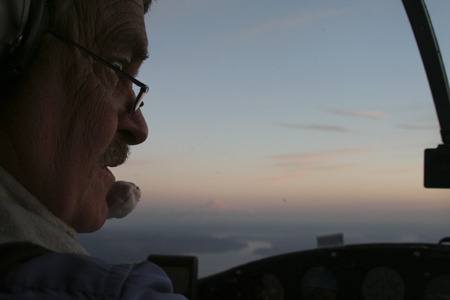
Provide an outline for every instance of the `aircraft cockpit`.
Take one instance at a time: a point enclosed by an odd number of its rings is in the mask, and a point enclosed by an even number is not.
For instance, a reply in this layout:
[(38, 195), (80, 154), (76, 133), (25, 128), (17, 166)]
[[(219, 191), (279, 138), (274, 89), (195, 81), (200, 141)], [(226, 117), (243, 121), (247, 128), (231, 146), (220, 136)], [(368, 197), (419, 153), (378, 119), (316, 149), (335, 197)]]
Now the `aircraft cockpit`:
[[(258, 251), (265, 254), (263, 258), (248, 262), (235, 261), (235, 266), (223, 271), (199, 275), (202, 257), (188, 254), (196, 252), (186, 246), (188, 255), (164, 255), (163, 250), (149, 256), (149, 260), (161, 266), (172, 279), (176, 291), (185, 295), (191, 300), (266, 300), (363, 299), (367, 300), (390, 299), (425, 299), (429, 300), (450, 299), (450, 238), (444, 235), (432, 242), (424, 242), (407, 237), (403, 240), (369, 243), (345, 243), (347, 236), (343, 229), (336, 232), (319, 232), (316, 237), (306, 248), (310, 250), (295, 251), (287, 247), (290, 251), (275, 254), (262, 246)], [(405, 22), (409, 21), (411, 31), (408, 40), (418, 46), (416, 50), (431, 91), (430, 97), (436, 110), (439, 128), (433, 127), (434, 133), (443, 140), (414, 157), (423, 167), (423, 186), (429, 189), (450, 189), (450, 91), (441, 51), (438, 41), (441, 36), (436, 34), (425, 0), (402, 0)], [(251, 38), (273, 32), (278, 27), (309, 26), (312, 19), (339, 15), (343, 12), (329, 10), (320, 15), (308, 15), (277, 22), (269, 22), (258, 28), (251, 28), (232, 38), (223, 31), (223, 44), (210, 46), (219, 53), (214, 59), (207, 56), (203, 59), (225, 66), (225, 55), (220, 49), (232, 39), (244, 45), (230, 47), (238, 56), (245, 52)], [(336, 160), (334, 168), (347, 172), (349, 165), (337, 159), (349, 152), (359, 154), (371, 151), (362, 147), (315, 153), (308, 152), (301, 155), (286, 154), (274, 155), (269, 158), (278, 166), (294, 175), (292, 161), (314, 173), (326, 167), (319, 162), (326, 155)], [(318, 135), (317, 142), (329, 147), (327, 143), (320, 141), (320, 130), (342, 135), (337, 140), (346, 142), (349, 138), (344, 135), (350, 132), (360, 134), (359, 128), (280, 121), (276, 125), (278, 129), (308, 131)], [(336, 102), (347, 96), (346, 89), (319, 85), (315, 89), (316, 94), (326, 94), (322, 90), (336, 88), (338, 96), (330, 106), (320, 109), (335, 116), (362, 117), (370, 121), (383, 119), (384, 115), (379, 112), (350, 111), (340, 108)], [(296, 81), (299, 88), (304, 75), (295, 72), (296, 68), (319, 66), (318, 58), (306, 43), (304, 51), (311, 51), (311, 60), (303, 65), (292, 62), (289, 80)], [(254, 88), (257, 84), (239, 74), (238, 70), (246, 72), (238, 62), (230, 67), (237, 70), (233, 75), (236, 80), (231, 86), (246, 85)], [(212, 143), (205, 138), (198, 147), (209, 147), (221, 155), (225, 166), (233, 160), (233, 155), (211, 146), (216, 138), (211, 136)], [(344, 36), (332, 36), (325, 27), (317, 30), (332, 40), (344, 44), (359, 43)], [(216, 237), (208, 243), (228, 241), (230, 249), (239, 244), (225, 233)], [(224, 210), (224, 204), (219, 201), (207, 200), (203, 209)], [(313, 186), (317, 189), (326, 190), (328, 182), (334, 189), (340, 186), (327, 181), (325, 175), (323, 181)], [(334, 76), (339, 76), (339, 71), (346, 73), (345, 66), (337, 64), (331, 67)], [(410, 124), (397, 124), (404, 131), (424, 129)], [(399, 89), (406, 89), (410, 83), (404, 78), (397, 78)], [(389, 231), (389, 220), (378, 211), (380, 223), (386, 222), (385, 231)], [(206, 70), (208, 78), (220, 77), (219, 70)], [(279, 206), (289, 205), (291, 196), (281, 196)], [(414, 203), (406, 200), (399, 209), (414, 209)], [(249, 112), (255, 109), (252, 105), (242, 102), (240, 109)], [(190, 46), (185, 45), (185, 58), (195, 57), (195, 50), (189, 53)], [(370, 189), (360, 188), (357, 174), (353, 184), (363, 194)], [(367, 93), (356, 83), (352, 88), (361, 96)], [(215, 120), (209, 116), (203, 116), (196, 125), (201, 127), (201, 123)], [(272, 59), (282, 59), (284, 55), (288, 55), (284, 47), (279, 46), (281, 54)], [(321, 75), (312, 70), (309, 75), (317, 81), (321, 80)], [(240, 188), (245, 196), (252, 193), (244, 188), (248, 182), (243, 182)], [(224, 133), (225, 129), (212, 124), (217, 135)], [(314, 35), (310, 36), (304, 35), (302, 39), (313, 44)], [(286, 179), (281, 175), (275, 179), (278, 186), (285, 187), (280, 181)], [(258, 218), (257, 214), (250, 211), (243, 218)], [(250, 60), (249, 68), (265, 69)], [(396, 212), (383, 211), (390, 218), (396, 219)], [(266, 94), (275, 93), (272, 86), (265, 86)], [(295, 230), (314, 231), (310, 228), (297, 226)], [(229, 116), (230, 122), (236, 121), (243, 116)], [(273, 74), (279, 71), (276, 64), (270, 67)], [(374, 195), (383, 195), (383, 191), (373, 189)], [(402, 92), (392, 90), (394, 97), (399, 97)], [(403, 161), (404, 157), (396, 156), (389, 159)], [(258, 146), (270, 148), (268, 143), (261, 142)], [(261, 110), (265, 109), (264, 99), (260, 99)], [(307, 175), (303, 175), (295, 180), (308, 180)], [(199, 238), (193, 242), (201, 244), (206, 241)], [(277, 115), (276, 108), (271, 108), (271, 115)], [(374, 35), (373, 40), (388, 41)], [(199, 150), (193, 148), (191, 153), (194, 157)], [(268, 227), (261, 232), (261, 236), (270, 231)], [(342, 213), (342, 218), (352, 219), (349, 215)], [(185, 162), (184, 167), (198, 168)], [(251, 11), (244, 4), (241, 11)], [(383, 140), (383, 133), (373, 138)], [(397, 176), (411, 176), (408, 171)], [(224, 194), (231, 193), (224, 184)], [(398, 71), (403, 65), (391, 66)], [(323, 209), (322, 214), (326, 220), (327, 210)], [(390, 77), (389, 70), (385, 70), (386, 79)], [(377, 174), (376, 178), (383, 180), (383, 174)], [(360, 51), (354, 57), (365, 56)], [(395, 184), (386, 179), (385, 185)], [(242, 132), (234, 131), (238, 138)], [(387, 51), (388, 47), (384, 47), (380, 52)], [(223, 176), (219, 171), (214, 176)], [(205, 185), (214, 184), (205, 180)], [(282, 6), (283, 0), (275, 6)], [(396, 87), (391, 81), (389, 87)], [(392, 141), (386, 138), (386, 145)], [(230, 225), (230, 232), (236, 229)], [(212, 23), (221, 21), (210, 19)], [(198, 45), (205, 41), (197, 40)], [(374, 170), (378, 162), (374, 161)], [(369, 204), (367, 210), (373, 209)], [(306, 6), (312, 5), (309, 0)], [(374, 64), (366, 65), (375, 68)], [(419, 228), (422, 224), (414, 224)]]

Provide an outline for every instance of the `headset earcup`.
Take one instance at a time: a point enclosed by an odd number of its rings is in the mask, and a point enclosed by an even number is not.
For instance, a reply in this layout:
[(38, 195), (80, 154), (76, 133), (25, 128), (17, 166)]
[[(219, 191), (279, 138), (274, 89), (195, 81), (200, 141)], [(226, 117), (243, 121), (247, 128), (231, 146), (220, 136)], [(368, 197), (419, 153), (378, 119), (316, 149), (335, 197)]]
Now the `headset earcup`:
[[(28, 15), (24, 18), (22, 18), (22, 24), (20, 24), (23, 29), (19, 31), (19, 39), (17, 39), (18, 44), (13, 46), (13, 48), (10, 47), (3, 60), (1, 76), (7, 79), (15, 79), (24, 71), (31, 62), (36, 53), (36, 51), (42, 38), (43, 33), (47, 30), (48, 24), (48, 15), (47, 0), (31, 0), (30, 3)], [(0, 0), (1, 2), (19, 1), (17, 0)]]
[(19, 41), (18, 37), (22, 34), (27, 23), (30, 10), (31, 0), (19, 0), (15, 1), (7, 0), (0, 0), (0, 65), (8, 58), (9, 54), (13, 52), (14, 46), (18, 45)]

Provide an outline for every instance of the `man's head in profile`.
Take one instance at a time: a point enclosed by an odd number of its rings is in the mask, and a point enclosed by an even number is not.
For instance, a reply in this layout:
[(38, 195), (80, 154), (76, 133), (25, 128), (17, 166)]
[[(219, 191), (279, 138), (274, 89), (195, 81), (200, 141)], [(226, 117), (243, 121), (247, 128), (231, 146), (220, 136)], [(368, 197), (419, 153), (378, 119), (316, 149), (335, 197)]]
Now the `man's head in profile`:
[(43, 34), (40, 45), (31, 64), (0, 101), (0, 165), (16, 178), (20, 183), (55, 215), (79, 232), (89, 232), (97, 230), (103, 225), (108, 214), (106, 197), (115, 180), (108, 168), (122, 164), (127, 158), (129, 145), (139, 144), (146, 140), (148, 133), (147, 125), (136, 101), (137, 95), (133, 91), (133, 79), (146, 56), (148, 47), (144, 21), (144, 15), (152, 0), (52, 0), (50, 7), (49, 30)]

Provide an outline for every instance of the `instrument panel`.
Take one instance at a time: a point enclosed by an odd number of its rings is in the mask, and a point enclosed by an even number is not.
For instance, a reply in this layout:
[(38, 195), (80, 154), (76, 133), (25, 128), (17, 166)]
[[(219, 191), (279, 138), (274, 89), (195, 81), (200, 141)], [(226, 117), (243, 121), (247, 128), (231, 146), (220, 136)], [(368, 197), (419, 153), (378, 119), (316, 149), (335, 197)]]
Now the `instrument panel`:
[(379, 300), (424, 299), (429, 300), (450, 299), (450, 246), (427, 244), (367, 244), (312, 250), (297, 252), (271, 257), (240, 266), (221, 273), (200, 279), (198, 283), (198, 299), (203, 300), (211, 299), (244, 300), (281, 300), (350, 299)]

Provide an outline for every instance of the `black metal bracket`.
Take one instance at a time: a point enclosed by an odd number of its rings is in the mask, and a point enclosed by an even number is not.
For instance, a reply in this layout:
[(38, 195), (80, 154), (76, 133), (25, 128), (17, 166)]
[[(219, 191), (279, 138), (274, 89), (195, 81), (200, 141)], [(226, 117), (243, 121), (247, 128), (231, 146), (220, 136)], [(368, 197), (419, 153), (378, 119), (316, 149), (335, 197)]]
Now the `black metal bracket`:
[(450, 95), (448, 82), (446, 73), (438, 43), (426, 5), (424, 0), (402, 0), (414, 33), (425, 69), (433, 98), (435, 105), (441, 129), (441, 136), (444, 144), (450, 144)]

